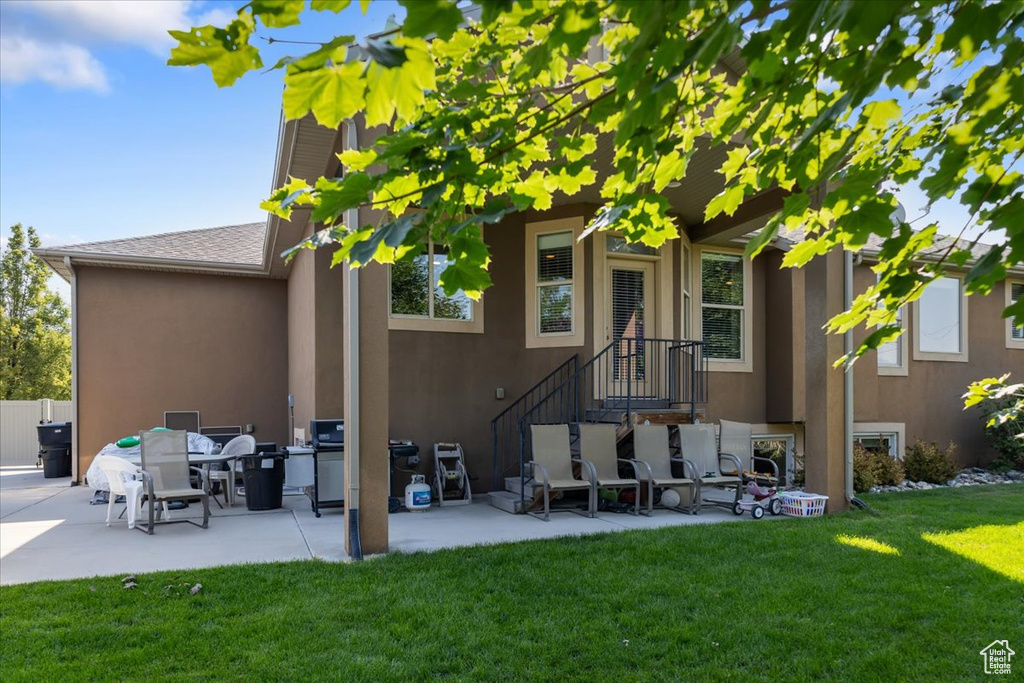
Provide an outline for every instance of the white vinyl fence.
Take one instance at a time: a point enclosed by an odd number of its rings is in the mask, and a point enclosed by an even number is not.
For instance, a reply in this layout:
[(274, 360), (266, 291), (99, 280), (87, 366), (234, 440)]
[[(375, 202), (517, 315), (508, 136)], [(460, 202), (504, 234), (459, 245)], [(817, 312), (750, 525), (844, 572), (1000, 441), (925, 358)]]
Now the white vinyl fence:
[(0, 401), (0, 466), (31, 465), (36, 464), (39, 447), (36, 427), (49, 409), (49, 420), (56, 422), (63, 422), (72, 420), (72, 401), (52, 401), (48, 399), (34, 401)]

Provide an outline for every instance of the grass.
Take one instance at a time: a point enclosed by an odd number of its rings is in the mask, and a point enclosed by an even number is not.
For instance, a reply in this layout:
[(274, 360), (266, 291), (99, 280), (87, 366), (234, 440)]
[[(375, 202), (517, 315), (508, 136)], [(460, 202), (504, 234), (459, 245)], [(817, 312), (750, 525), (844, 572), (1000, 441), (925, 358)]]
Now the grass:
[[(599, 680), (954, 680), (983, 677), (979, 650), (995, 639), (1009, 638), (1019, 652), (1024, 631), (1024, 484), (866, 496), (873, 509), (816, 519), (672, 528), (389, 557), (357, 564), (285, 563), (142, 575), (135, 590), (123, 590), (118, 577), (43, 583), (0, 588), (0, 675), (5, 681), (76, 680), (478, 680), (482, 681)], [(186, 586), (199, 582), (203, 590), (192, 596)]]

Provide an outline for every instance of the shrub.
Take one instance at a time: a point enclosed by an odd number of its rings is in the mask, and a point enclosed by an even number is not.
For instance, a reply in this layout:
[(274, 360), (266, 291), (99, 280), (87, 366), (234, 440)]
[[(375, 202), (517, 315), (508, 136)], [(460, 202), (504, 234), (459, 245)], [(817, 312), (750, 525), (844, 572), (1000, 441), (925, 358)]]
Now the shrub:
[(954, 459), (956, 444), (951, 441), (945, 451), (940, 450), (935, 442), (927, 443), (918, 438), (908, 450), (903, 463), (907, 479), (914, 481), (922, 481), (934, 484), (943, 484), (955, 477), (959, 469)]
[(1024, 416), (1018, 408), (1020, 400), (1011, 397), (1007, 398), (988, 400), (981, 404), (985, 425), (985, 438), (987, 443), (1000, 454), (994, 465), (994, 469), (1024, 469), (1024, 438), (1021, 438), (1021, 433), (1024, 428)]
[(859, 493), (869, 491), (872, 486), (894, 486), (900, 484), (904, 478), (904, 470), (903, 463), (886, 452), (868, 450), (859, 444), (854, 444), (853, 460), (854, 470), (854, 490)]
[(853, 468), (854, 472), (853, 483), (855, 492), (862, 493), (869, 491), (873, 486), (878, 485), (874, 475), (874, 467), (872, 466), (873, 454), (869, 451), (858, 444), (854, 444), (853, 455)]
[(806, 478), (804, 456), (802, 453), (794, 453), (794, 473), (792, 486), (802, 487), (806, 485)]

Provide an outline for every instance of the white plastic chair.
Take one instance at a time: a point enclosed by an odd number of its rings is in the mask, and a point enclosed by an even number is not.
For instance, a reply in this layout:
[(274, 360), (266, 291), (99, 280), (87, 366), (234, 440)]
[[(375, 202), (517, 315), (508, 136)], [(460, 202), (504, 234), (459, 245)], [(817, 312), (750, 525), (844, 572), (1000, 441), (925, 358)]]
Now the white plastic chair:
[[(213, 482), (217, 481), (221, 482), (221, 487), (225, 497), (225, 503), (229, 506), (234, 505), (235, 497), (235, 480), (238, 474), (236, 470), (238, 461), (235, 457), (226, 461), (228, 468), (224, 470), (213, 470), (208, 473), (211, 488)], [(255, 454), (256, 444), (255, 438), (250, 435), (240, 435), (227, 442), (221, 450), (221, 455), (230, 455), (235, 456)]]
[(136, 515), (141, 503), (142, 482), (140, 478), (142, 472), (141, 468), (117, 456), (105, 455), (99, 455), (96, 460), (97, 467), (101, 470), (108, 481), (109, 491), (106, 522), (107, 527), (111, 526), (116, 497), (120, 495), (125, 496), (128, 528), (135, 528)]

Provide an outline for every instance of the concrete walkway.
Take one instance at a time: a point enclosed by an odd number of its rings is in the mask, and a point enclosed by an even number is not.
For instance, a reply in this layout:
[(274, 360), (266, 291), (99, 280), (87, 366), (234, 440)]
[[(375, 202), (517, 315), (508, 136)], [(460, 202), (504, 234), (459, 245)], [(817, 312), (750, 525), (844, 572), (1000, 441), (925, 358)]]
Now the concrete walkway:
[[(44, 479), (40, 469), (0, 467), (0, 583), (7, 584), (249, 563), (313, 559), (348, 561), (343, 544), (343, 517), (341, 509), (324, 510), (321, 518), (314, 517), (306, 496), (285, 496), (283, 509), (250, 513), (242, 502), (223, 510), (212, 503), (210, 528), (203, 530), (187, 524), (160, 526), (153, 537), (127, 528), (124, 519), (105, 526), (106, 505), (89, 506), (94, 491), (84, 486), (70, 487), (70, 479)], [(602, 512), (596, 520), (568, 513), (554, 514), (548, 524), (525, 515), (511, 515), (488, 505), (485, 496), (470, 506), (437, 508), (415, 513), (404, 512), (391, 515), (389, 531), (391, 551), (406, 552), (564, 536), (739, 520), (726, 510), (708, 509), (696, 517), (658, 509), (651, 518)], [(187, 510), (171, 514), (201, 518), (201, 508), (194, 504)]]

